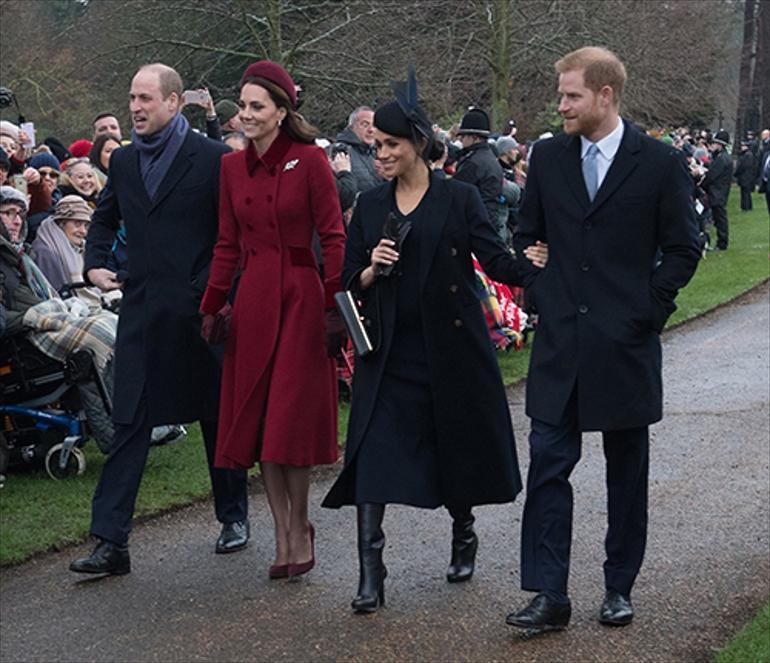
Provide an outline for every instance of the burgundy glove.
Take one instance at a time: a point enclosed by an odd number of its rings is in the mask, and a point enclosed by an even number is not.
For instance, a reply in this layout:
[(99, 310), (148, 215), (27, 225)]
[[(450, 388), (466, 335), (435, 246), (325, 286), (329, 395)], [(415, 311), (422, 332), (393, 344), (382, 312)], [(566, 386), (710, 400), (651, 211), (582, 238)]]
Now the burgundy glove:
[(208, 343), (212, 345), (217, 345), (222, 343), (227, 339), (232, 312), (232, 306), (228, 303), (216, 314), (205, 314), (202, 316), (201, 329), (201, 337)]
[(327, 352), (328, 357), (335, 358), (341, 351), (345, 342), (346, 334), (344, 323), (339, 313), (336, 308), (326, 309), (325, 318), (325, 332)]

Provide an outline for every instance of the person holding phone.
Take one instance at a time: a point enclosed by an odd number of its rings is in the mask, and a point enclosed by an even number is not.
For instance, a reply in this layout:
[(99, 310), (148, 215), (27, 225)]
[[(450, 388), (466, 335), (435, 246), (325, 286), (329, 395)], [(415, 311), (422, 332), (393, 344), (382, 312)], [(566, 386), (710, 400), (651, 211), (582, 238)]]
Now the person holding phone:
[[(435, 144), (431, 124), (418, 102), (413, 70), (406, 89), (395, 85), (396, 99), (380, 107), (374, 115), (376, 157), (389, 181), (360, 195), (349, 226), (342, 283), (376, 315), (364, 321), (374, 338), (375, 351), (356, 362), (344, 468), (322, 505), (329, 508), (356, 504), (360, 573), (358, 594), (351, 604), (355, 612), (375, 612), (384, 601), (384, 535), (381, 527), (386, 503), (397, 503), (432, 509), (445, 505), (453, 519), (449, 583), (469, 580), (473, 573), (478, 540), (473, 528), (472, 506), (513, 501), (521, 487), (512, 427), (504, 388), (476, 291), (472, 252), (493, 280), (520, 285), (523, 259), (516, 259), (501, 242), (490, 223), (477, 188), (468, 184), (444, 178), (430, 170), (429, 162), (440, 156), (441, 148)], [(547, 250), (538, 246), (525, 254), (539, 267), (547, 260)]]
[[(240, 80), (240, 119), (249, 144), (247, 149), (222, 158), (219, 229), (208, 285), (200, 307), (203, 337), (211, 343), (225, 342), (216, 467), (244, 470), (259, 462), (275, 527), (275, 559), (268, 572), (270, 578), (298, 577), (315, 565), (314, 530), (307, 515), (310, 471), (314, 465), (335, 463), (337, 456), (337, 407), (336, 356), (344, 339), (343, 325), (334, 307), (333, 294), (339, 290), (345, 235), (333, 174), (324, 151), (313, 143), (318, 132), (296, 113), (297, 90), (287, 71), (272, 61), (259, 61), (248, 66)], [(324, 279), (322, 283), (312, 246), (314, 230), (319, 238), (324, 262)], [(237, 270), (241, 273), (232, 309), (229, 298)]]

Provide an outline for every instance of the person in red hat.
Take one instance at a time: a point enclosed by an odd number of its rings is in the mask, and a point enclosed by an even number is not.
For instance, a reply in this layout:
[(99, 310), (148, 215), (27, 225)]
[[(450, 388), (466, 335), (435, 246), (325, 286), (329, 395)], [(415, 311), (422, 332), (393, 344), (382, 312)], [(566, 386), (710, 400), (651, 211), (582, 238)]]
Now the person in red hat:
[[(201, 305), (203, 337), (214, 344), (222, 340), (224, 321), (230, 319), (226, 340), (221, 391), (216, 467), (247, 468), (259, 463), (275, 525), (276, 549), (274, 564), (269, 568), (269, 578), (295, 577), (309, 571), (314, 565), (314, 530), (308, 519), (308, 497), (310, 470), (313, 465), (334, 463), (337, 458), (337, 386), (334, 359), (344, 339), (343, 327), (333, 304), (333, 294), (339, 291), (345, 236), (334, 177), (324, 151), (313, 143), (318, 132), (296, 113), (297, 91), (291, 76), (275, 62), (260, 61), (248, 66), (241, 80), (239, 119), (249, 147), (223, 157), (221, 171), (219, 234), (208, 283)], [(314, 230), (320, 238), (325, 274), (322, 282), (312, 248)], [(235, 274), (240, 270), (240, 281), (231, 312), (228, 301)]]
[(86, 139), (80, 139), (75, 141), (69, 146), (68, 150), (72, 156), (72, 157), (79, 158), (87, 157), (92, 147), (93, 143)]

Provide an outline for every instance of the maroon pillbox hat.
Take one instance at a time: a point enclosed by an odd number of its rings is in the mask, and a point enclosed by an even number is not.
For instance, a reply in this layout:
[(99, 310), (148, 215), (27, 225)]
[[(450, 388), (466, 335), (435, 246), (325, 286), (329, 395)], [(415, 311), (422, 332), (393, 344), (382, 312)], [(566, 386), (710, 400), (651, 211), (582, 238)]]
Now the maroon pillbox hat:
[(273, 61), (263, 60), (251, 64), (247, 67), (242, 76), (240, 84), (242, 86), (245, 80), (251, 77), (259, 77), (267, 80), (273, 83), (282, 89), (287, 95), (291, 103), (293, 109), (296, 109), (297, 99), (297, 94), (296, 87), (293, 80), (287, 71), (281, 66)]

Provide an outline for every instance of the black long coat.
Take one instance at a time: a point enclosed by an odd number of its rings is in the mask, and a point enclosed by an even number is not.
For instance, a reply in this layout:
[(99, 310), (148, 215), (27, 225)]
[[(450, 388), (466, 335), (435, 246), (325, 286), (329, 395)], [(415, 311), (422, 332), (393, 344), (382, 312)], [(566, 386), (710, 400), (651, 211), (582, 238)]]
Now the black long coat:
[[(691, 196), (692, 184), (681, 153), (650, 138), (626, 123), (622, 141), (612, 164), (593, 202), (589, 201), (581, 171), (579, 136), (560, 135), (537, 144), (532, 154), (515, 244), (519, 250), (539, 239), (549, 244), (549, 260), (544, 270), (530, 270), (526, 295), (540, 313), (527, 381), (527, 415), (554, 425), (559, 423), (573, 389), (577, 385), (579, 425), (582, 430), (619, 430), (647, 425), (662, 418), (661, 352), (659, 334), (674, 309), (677, 292), (690, 280), (699, 260), (698, 236)], [(657, 265), (658, 250), (663, 257)]]
[[(521, 284), (522, 265), (507, 252), (491, 225), (476, 187), (432, 175), (420, 248), (420, 297), (441, 468), (441, 489), (446, 503), (484, 504), (512, 501), (521, 489), (521, 483), (510, 416), (502, 380), (475, 289), (475, 277), (471, 257), (473, 251), (491, 278), (502, 282)], [(324, 506), (335, 507), (351, 503), (355, 483), (351, 466), (373, 414), (394, 330), (396, 311), (396, 288), (393, 280), (380, 279), (362, 295), (371, 299), (379, 290), (380, 332), (381, 345), (377, 353), (356, 361), (344, 470), (324, 501)], [(343, 278), (344, 287), (356, 290), (361, 271), (370, 265), (371, 250), (381, 241), (383, 223), (391, 210), (393, 182), (360, 194), (348, 232)], [(366, 480), (380, 481), (375, 475)]]
[(744, 152), (742, 152), (738, 158), (734, 174), (738, 186), (743, 189), (753, 190), (756, 182), (756, 169), (757, 171), (756, 157), (749, 149)]
[(85, 270), (106, 266), (120, 218), (126, 225), (129, 276), (124, 287), (119, 320), (115, 361), (115, 384), (113, 418), (118, 423), (131, 423), (143, 386), (146, 391), (149, 423), (153, 425), (198, 420), (213, 420), (217, 418), (220, 374), (219, 363), (212, 350), (200, 337), (199, 304), (208, 279), (208, 272), (217, 235), (220, 158), (229, 148), (190, 131), (151, 202), (140, 175), (138, 151), (131, 145), (116, 150), (111, 157), (109, 178), (94, 214), (86, 245)]

